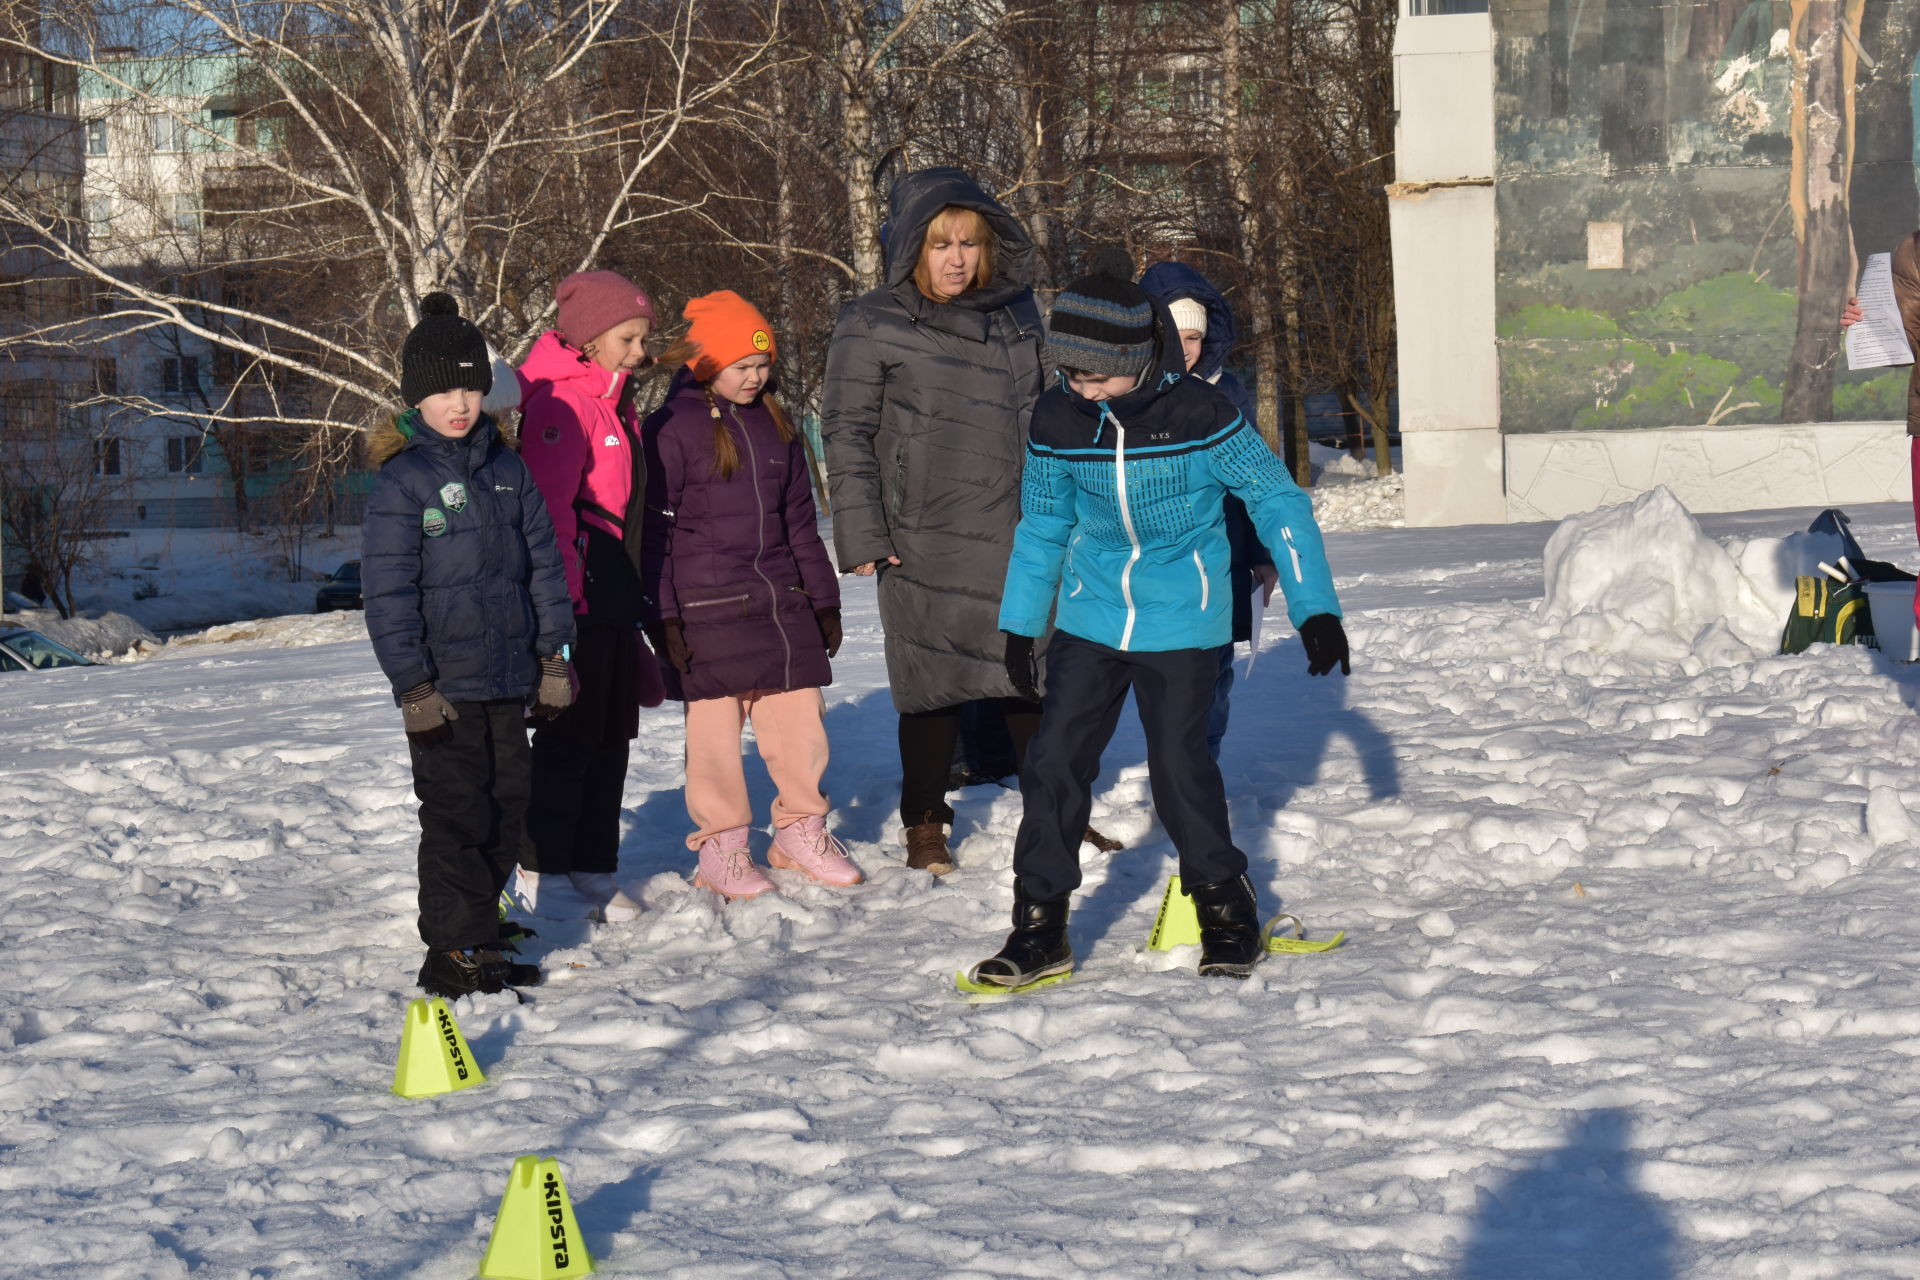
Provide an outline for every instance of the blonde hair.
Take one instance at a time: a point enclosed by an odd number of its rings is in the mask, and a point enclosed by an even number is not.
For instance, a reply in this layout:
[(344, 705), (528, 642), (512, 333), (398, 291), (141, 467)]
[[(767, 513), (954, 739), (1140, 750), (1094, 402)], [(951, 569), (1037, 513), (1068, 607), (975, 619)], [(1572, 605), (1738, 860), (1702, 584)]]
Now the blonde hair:
[(983, 288), (993, 280), (996, 239), (986, 218), (976, 210), (956, 205), (946, 205), (928, 222), (913, 274), (914, 283), (922, 295), (935, 302), (951, 301), (933, 291), (927, 253), (937, 239), (970, 239), (980, 244), (981, 253), (974, 277), (968, 288)]
[[(709, 382), (702, 382), (702, 386), (713, 421), (715, 470), (720, 479), (730, 479), (739, 468), (741, 460), (739, 447), (725, 421)], [(781, 443), (790, 443), (798, 434), (785, 410), (770, 391), (763, 391), (759, 397), (775, 423)], [(701, 347), (683, 337), (661, 355), (658, 362), (662, 367), (678, 367), (691, 365), (701, 354)], [(811, 448), (803, 440), (803, 444), (811, 464)]]

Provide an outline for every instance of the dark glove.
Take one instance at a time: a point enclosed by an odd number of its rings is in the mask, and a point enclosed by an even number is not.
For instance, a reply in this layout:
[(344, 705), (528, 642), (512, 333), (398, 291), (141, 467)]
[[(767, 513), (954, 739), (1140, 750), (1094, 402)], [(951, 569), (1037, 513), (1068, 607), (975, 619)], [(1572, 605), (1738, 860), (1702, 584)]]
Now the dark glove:
[(457, 710), (429, 683), (424, 683), (404, 693), (400, 699), (405, 730), (410, 741), (425, 749), (451, 742), (454, 737), (450, 722), (459, 718)]
[(1298, 629), (1309, 660), (1308, 672), (1312, 677), (1329, 674), (1337, 663), (1343, 674), (1350, 674), (1349, 644), (1339, 617), (1329, 614), (1319, 614), (1306, 619)]
[(664, 653), (671, 666), (682, 675), (691, 674), (691, 654), (685, 640), (683, 619), (678, 618), (662, 619), (660, 625), (664, 641)]
[(1034, 638), (1012, 633), (1002, 633), (1006, 635), (1005, 665), (1008, 676), (1019, 697), (1031, 701), (1039, 701), (1041, 696), (1038, 687), (1037, 667), (1034, 656)]
[(531, 710), (533, 715), (541, 719), (553, 719), (569, 708), (575, 698), (568, 660), (556, 655), (540, 659), (541, 677), (536, 688)]
[(814, 610), (826, 647), (827, 655), (830, 659), (836, 656), (842, 642), (841, 611), (837, 606)]

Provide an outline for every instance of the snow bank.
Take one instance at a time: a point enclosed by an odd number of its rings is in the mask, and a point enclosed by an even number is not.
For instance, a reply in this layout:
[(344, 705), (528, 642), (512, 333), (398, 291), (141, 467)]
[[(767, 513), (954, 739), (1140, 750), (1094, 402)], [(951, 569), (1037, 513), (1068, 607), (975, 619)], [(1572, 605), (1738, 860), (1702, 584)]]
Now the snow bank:
[(1577, 636), (1592, 649), (1676, 662), (1705, 645), (1724, 656), (1729, 636), (1759, 652), (1776, 644), (1785, 611), (1758, 590), (1727, 550), (1707, 537), (1684, 506), (1663, 485), (1626, 503), (1566, 518), (1548, 540), (1543, 559), (1545, 589), (1538, 616)]
[(1365, 529), (1402, 527), (1405, 523), (1404, 478), (1398, 473), (1389, 476), (1329, 483), (1324, 478), (1311, 492), (1316, 518), (1323, 531), (1345, 531)]
[(276, 537), (224, 529), (136, 531), (111, 543), (105, 564), (88, 579), (79, 593), (83, 609), (122, 612), (155, 632), (178, 631), (236, 621), (311, 611), (315, 584), (341, 563), (359, 555), (359, 529), (342, 527), (331, 539), (310, 538), (296, 548)]

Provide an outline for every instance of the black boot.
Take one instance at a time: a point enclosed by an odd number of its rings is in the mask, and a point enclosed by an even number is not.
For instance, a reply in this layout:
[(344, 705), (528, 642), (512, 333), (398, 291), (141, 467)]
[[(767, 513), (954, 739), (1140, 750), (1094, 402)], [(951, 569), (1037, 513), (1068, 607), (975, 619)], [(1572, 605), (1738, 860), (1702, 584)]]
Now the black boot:
[(975, 965), (970, 975), (974, 981), (1013, 988), (1028, 985), (1041, 979), (1071, 972), (1074, 963), (1067, 932), (1069, 898), (1043, 902), (1030, 899), (1016, 881), (1012, 922), (1015, 928), (998, 954)]
[(510, 987), (538, 986), (543, 977), (537, 966), (510, 962), (500, 950), (485, 948), (470, 948), (465, 950), (429, 951), (417, 979), (418, 984), (428, 995), (451, 999), (478, 992), (492, 995)]
[(1188, 890), (1197, 912), (1202, 942), (1202, 954), (1198, 970), (1200, 976), (1218, 976), (1245, 979), (1265, 952), (1255, 890), (1247, 877), (1243, 875), (1211, 884), (1191, 886)]

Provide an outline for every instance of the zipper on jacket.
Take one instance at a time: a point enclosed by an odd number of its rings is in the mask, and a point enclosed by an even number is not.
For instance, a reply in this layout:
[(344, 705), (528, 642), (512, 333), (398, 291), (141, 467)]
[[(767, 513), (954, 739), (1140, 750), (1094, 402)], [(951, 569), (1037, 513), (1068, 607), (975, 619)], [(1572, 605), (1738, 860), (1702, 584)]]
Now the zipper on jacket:
[(1121, 589), (1126, 608), (1126, 618), (1118, 648), (1124, 651), (1128, 649), (1136, 618), (1136, 612), (1130, 586), (1131, 574), (1141, 555), (1141, 548), (1132, 523), (1128, 499), (1124, 455), (1125, 427), (1102, 401), (1101, 406), (1101, 422), (1112, 422), (1116, 430), (1114, 449), (1114, 461), (1117, 501), (1122, 523), (1130, 544), (1130, 555), (1121, 575)]
[(686, 602), (681, 605), (683, 609), (712, 606), (745, 602), (750, 599), (750, 592), (737, 595), (709, 600)]
[(1209, 584), (1204, 563), (1198, 548), (1193, 549), (1192, 558), (1200, 579), (1200, 611), (1204, 614), (1208, 608), (1209, 598)]
[(764, 571), (762, 563), (766, 549), (766, 529), (767, 513), (761, 489), (757, 455), (752, 438), (752, 433), (740, 418), (737, 406), (731, 406), (729, 412), (746, 443), (749, 463), (749, 480), (760, 515), (758, 526), (758, 547), (754, 561), (755, 571), (767, 588), (773, 623), (781, 638), (784, 652), (782, 689), (790, 689), (792, 685), (792, 646), (780, 616), (779, 601), (781, 595)]

